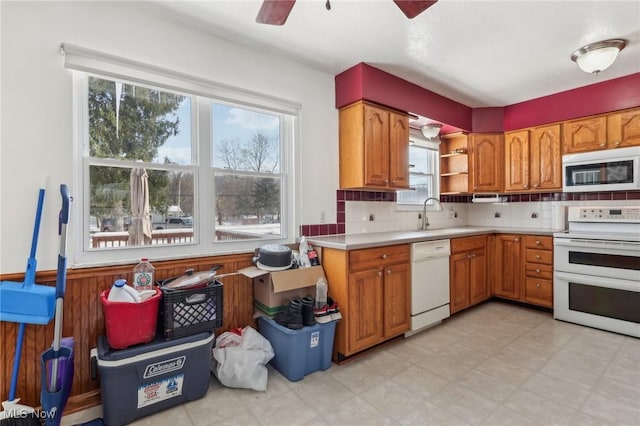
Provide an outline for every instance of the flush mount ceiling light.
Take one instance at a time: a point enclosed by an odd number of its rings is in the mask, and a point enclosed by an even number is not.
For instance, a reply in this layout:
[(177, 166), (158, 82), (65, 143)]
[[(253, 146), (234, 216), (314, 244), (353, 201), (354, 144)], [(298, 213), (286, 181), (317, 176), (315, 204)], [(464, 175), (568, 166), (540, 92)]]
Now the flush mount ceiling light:
[(571, 59), (584, 71), (588, 73), (597, 74), (612, 65), (619, 53), (626, 45), (626, 40), (620, 39), (610, 39), (589, 44), (577, 50), (571, 55)]
[(442, 125), (443, 124), (437, 123), (431, 123), (425, 125), (421, 127), (421, 131), (424, 137), (428, 139), (431, 139), (437, 136), (440, 132)]

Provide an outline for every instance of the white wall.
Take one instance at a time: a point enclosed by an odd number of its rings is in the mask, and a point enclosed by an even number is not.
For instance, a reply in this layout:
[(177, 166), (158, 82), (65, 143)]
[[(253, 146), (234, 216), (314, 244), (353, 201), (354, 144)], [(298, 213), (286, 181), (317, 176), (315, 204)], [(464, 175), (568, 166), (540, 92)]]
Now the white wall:
[[(178, 71), (300, 103), (302, 107), (300, 128), (301, 180), (300, 218), (302, 223), (320, 223), (320, 211), (326, 211), (326, 222), (336, 222), (336, 191), (338, 184), (338, 116), (334, 100), (334, 80), (332, 76), (260, 51), (254, 50), (208, 35), (200, 30), (171, 21), (149, 4), (128, 2), (38, 2), (0, 1), (1, 37), (1, 56), (0, 223), (0, 273), (23, 272), (30, 247), (40, 175), (47, 175), (49, 179), (37, 256), (39, 269), (55, 269), (58, 250), (57, 219), (60, 206), (59, 183), (71, 184), (74, 176), (71, 73), (63, 68), (58, 44), (65, 42)], [(70, 187), (73, 196), (77, 193)]]

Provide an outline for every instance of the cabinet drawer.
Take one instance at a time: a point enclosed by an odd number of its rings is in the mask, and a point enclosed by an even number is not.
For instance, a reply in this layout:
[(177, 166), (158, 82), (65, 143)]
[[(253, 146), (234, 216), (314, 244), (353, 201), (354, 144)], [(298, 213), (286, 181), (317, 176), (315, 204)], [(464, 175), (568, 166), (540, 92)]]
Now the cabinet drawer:
[(526, 257), (525, 255), (526, 262), (539, 263), (550, 265), (552, 265), (553, 261), (553, 255), (552, 251), (532, 249), (527, 248), (526, 251)]
[(546, 236), (537, 236), (527, 235), (525, 239), (526, 248), (540, 249), (547, 250), (553, 250), (553, 238)]
[(399, 245), (380, 247), (369, 249), (353, 250), (349, 252), (349, 266), (350, 270), (359, 270), (370, 269), (390, 264), (409, 262), (410, 256), (410, 249), (408, 244)]
[(466, 252), (474, 250), (485, 249), (486, 247), (487, 235), (479, 235), (481, 236), (468, 237), (452, 239), (450, 242), (451, 246), (451, 252), (454, 253)]
[(553, 269), (552, 265), (543, 264), (537, 263), (526, 263), (525, 268), (526, 276), (534, 278), (538, 278), (547, 279), (551, 280), (553, 276)]
[(525, 283), (525, 290), (524, 297), (525, 301), (531, 303), (542, 306), (549, 307), (553, 307), (553, 285), (551, 280), (540, 279), (527, 277)]

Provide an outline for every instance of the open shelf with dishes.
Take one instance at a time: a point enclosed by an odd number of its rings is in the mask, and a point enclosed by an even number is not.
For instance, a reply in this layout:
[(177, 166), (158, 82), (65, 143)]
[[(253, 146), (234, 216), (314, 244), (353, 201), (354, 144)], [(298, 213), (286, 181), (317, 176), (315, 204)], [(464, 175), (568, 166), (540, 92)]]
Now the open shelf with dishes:
[(468, 134), (464, 132), (458, 132), (441, 136), (440, 151), (440, 191), (442, 195), (463, 194), (469, 193), (469, 181)]

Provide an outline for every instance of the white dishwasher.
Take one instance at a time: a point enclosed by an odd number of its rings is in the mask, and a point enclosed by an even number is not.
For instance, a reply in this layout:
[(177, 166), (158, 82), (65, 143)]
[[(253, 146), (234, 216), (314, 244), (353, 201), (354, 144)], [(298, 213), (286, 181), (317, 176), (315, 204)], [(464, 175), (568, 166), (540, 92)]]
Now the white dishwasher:
[(448, 239), (415, 243), (411, 247), (411, 329), (405, 335), (411, 335), (425, 328), (436, 324), (450, 316), (449, 260), (450, 254), (450, 243)]

